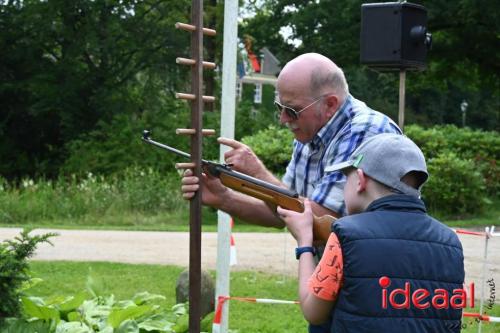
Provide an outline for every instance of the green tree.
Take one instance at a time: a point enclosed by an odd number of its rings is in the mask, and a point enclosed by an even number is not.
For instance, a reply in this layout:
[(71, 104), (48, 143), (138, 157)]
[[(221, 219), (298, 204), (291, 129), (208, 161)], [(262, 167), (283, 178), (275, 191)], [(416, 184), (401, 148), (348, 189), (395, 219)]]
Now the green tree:
[[(500, 122), (499, 116), (500, 103), (499, 56), (497, 51), (499, 24), (496, 13), (500, 10), (500, 2), (492, 0), (461, 0), (451, 3), (445, 0), (431, 1), (415, 1), (411, 2), (424, 5), (428, 12), (428, 29), (433, 35), (433, 46), (428, 55), (427, 70), (423, 72), (409, 72), (407, 82), (407, 121), (423, 124), (461, 124), (460, 104), (464, 99), (468, 101), (467, 126), (491, 130), (498, 129)], [(268, 46), (283, 63), (299, 54), (307, 52), (319, 52), (331, 58), (346, 71), (351, 91), (369, 104), (395, 118), (397, 107), (398, 78), (396, 73), (377, 73), (359, 64), (361, 5), (366, 1), (351, 0), (295, 1), (285, 0), (269, 0), (265, 1), (248, 1), (247, 8), (256, 15), (243, 21), (240, 33), (253, 35), (256, 46)], [(286, 42), (279, 31), (286, 28), (291, 34)]]
[[(140, 115), (147, 109), (158, 111), (154, 106), (160, 97), (165, 97), (164, 90), (173, 91), (185, 71), (174, 65), (176, 56), (189, 46), (189, 34), (178, 34), (173, 24), (190, 13), (186, 1), (137, 0), (83, 1), (53, 0), (49, 1), (27, 0), (2, 2), (0, 6), (0, 81), (0, 127), (2, 138), (0, 146), (0, 173), (9, 177), (27, 174), (43, 174), (54, 176), (66, 157), (65, 144), (96, 128), (97, 124), (110, 123), (116, 114)], [(157, 82), (158, 75), (162, 76), (161, 85)]]

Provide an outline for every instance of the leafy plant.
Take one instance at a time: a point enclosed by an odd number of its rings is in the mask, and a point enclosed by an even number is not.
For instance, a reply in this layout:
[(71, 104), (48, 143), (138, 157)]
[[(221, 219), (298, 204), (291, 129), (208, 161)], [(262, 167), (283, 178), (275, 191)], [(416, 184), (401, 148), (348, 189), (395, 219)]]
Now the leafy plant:
[(266, 166), (273, 172), (277, 174), (283, 174), (292, 153), (293, 143), (293, 137), (290, 131), (284, 128), (278, 128), (272, 125), (266, 129), (262, 130), (251, 136), (243, 137), (242, 142), (250, 146), (253, 150), (262, 160)]
[(20, 312), (19, 299), (23, 291), (30, 279), (27, 259), (33, 255), (38, 244), (46, 242), (52, 244), (48, 238), (58, 235), (54, 233), (49, 233), (41, 235), (29, 235), (30, 230), (24, 229), (20, 235), (11, 240), (6, 240), (0, 244), (0, 324), (3, 319), (7, 317), (17, 316)]
[(423, 197), (425, 202), (432, 211), (450, 216), (459, 217), (480, 213), (484, 207), (489, 201), (485, 194), (485, 183), (483, 178), (472, 160), (466, 160), (458, 158), (454, 153), (442, 153), (436, 157), (428, 160), (428, 169), (430, 176), (428, 182), (423, 189)]
[[(86, 292), (67, 297), (55, 296), (44, 299), (37, 297), (22, 297), (22, 308), (25, 319), (13, 318), (8, 320), (4, 332), (19, 332), (58, 333), (68, 332), (75, 333), (142, 333), (146, 332), (159, 333), (183, 333), (188, 331), (188, 303), (175, 304), (168, 312), (154, 302), (164, 300), (164, 296), (151, 294), (147, 292), (142, 292), (135, 295), (132, 299), (119, 301), (115, 299), (114, 295), (98, 296), (94, 293), (91, 299), (86, 299)], [(210, 333), (213, 316), (208, 315), (202, 322), (202, 330)]]
[(500, 157), (500, 136), (498, 132), (473, 130), (466, 128), (459, 128), (453, 125), (441, 126), (437, 126), (430, 128), (424, 128), (414, 125), (406, 127), (405, 132), (422, 150), (427, 159), (431, 159), (443, 154), (453, 153), (458, 158), (464, 160), (470, 160), (476, 165), (476, 170), (480, 172), (485, 181), (486, 191), (489, 195), (494, 195), (500, 191), (500, 168), (497, 162)]

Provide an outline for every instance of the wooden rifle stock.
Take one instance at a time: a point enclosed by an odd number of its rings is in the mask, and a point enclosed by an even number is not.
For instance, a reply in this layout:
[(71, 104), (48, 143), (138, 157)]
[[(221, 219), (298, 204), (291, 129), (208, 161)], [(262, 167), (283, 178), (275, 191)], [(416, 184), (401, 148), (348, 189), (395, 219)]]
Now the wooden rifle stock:
[[(275, 191), (266, 187), (249, 182), (235, 176), (224, 173), (220, 173), (219, 178), (224, 185), (234, 190), (259, 199), (271, 204), (290, 210), (298, 212), (304, 212), (304, 207), (303, 202), (298, 197), (294, 197), (281, 193)], [(314, 215), (313, 220), (313, 235), (315, 245), (325, 245), (331, 233), (331, 224), (337, 219), (330, 215), (326, 215), (319, 217)]]
[[(303, 203), (296, 192), (275, 185), (233, 170), (229, 166), (213, 162), (202, 160), (203, 167), (204, 171), (215, 177), (218, 177), (224, 185), (234, 190), (256, 198), (262, 200), (267, 203), (298, 212), (303, 212), (304, 208)], [(321, 217), (314, 216), (313, 223), (313, 233), (315, 245), (325, 244), (330, 236), (331, 230), (331, 224), (337, 219), (329, 215), (325, 215)], [(189, 159), (190, 155), (174, 148), (152, 140), (149, 131), (144, 131), (142, 139), (145, 142)]]
[(286, 209), (298, 212), (303, 212), (304, 208), (303, 203), (299, 199), (282, 194), (265, 187), (257, 185), (228, 174), (220, 174), (220, 181), (226, 186), (237, 191), (259, 199), (277, 206), (280, 206)]

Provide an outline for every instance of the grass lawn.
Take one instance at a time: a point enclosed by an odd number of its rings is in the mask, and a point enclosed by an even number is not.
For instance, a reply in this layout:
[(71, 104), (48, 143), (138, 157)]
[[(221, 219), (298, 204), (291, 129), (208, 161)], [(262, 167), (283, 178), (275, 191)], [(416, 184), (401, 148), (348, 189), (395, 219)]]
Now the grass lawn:
[[(61, 295), (72, 295), (84, 289), (89, 274), (102, 285), (103, 290), (110, 294), (114, 294), (118, 299), (129, 299), (136, 293), (143, 291), (164, 295), (166, 299), (162, 305), (168, 307), (175, 305), (175, 287), (176, 279), (183, 268), (172, 266), (117, 264), (113, 263), (61, 262), (46, 262), (32, 261), (31, 268), (34, 276), (41, 278), (45, 281), (28, 291), (32, 295), (40, 296)], [(294, 332), (306, 332), (307, 325), (302, 316), (298, 305), (275, 305), (244, 303), (236, 301), (231, 301), (230, 310), (230, 328), (235, 332), (257, 332), (261, 333)], [(284, 279), (280, 276), (251, 272), (232, 272), (231, 277), (231, 296), (266, 298), (289, 300), (297, 300), (297, 280), (293, 278)], [(477, 324), (474, 319), (466, 318), (463, 322), (464, 328), (461, 332), (468, 333), (477, 332)], [(483, 333), (492, 333), (500, 331), (500, 323), (483, 323)], [(486, 313), (492, 316), (500, 316), (500, 306), (496, 305), (492, 310), (487, 310)], [(477, 312), (479, 309), (466, 309), (467, 312)]]

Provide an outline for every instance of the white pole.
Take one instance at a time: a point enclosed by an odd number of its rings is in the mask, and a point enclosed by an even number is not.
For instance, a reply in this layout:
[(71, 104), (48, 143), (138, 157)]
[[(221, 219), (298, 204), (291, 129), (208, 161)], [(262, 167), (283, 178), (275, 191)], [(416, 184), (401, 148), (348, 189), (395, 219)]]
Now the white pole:
[[(238, 0), (226, 0), (224, 6), (224, 21), (222, 83), (221, 112), (221, 136), (228, 138), (234, 138), (236, 89), (237, 36)], [(230, 222), (230, 216), (222, 211), (218, 211), (218, 235), (216, 275), (216, 304), (219, 296), (230, 296), (230, 274), (229, 270), (230, 264), (230, 237), (231, 233)], [(228, 306), (229, 302), (224, 302), (221, 321), (219, 330), (223, 333), (228, 332), (228, 317), (229, 311)], [(224, 162), (224, 154), (229, 148), (221, 145), (220, 150), (220, 161)]]
[[(488, 242), (490, 235), (490, 231), (488, 227), (486, 227), (485, 230), (485, 239), (484, 248), (483, 261), (482, 272), (481, 281), (480, 302), (480, 308), (479, 313), (482, 317), (483, 313), (483, 309), (485, 293), (486, 274), (487, 266), (488, 243)], [(482, 329), (482, 320), (480, 320), (478, 324), (478, 333), (481, 333)]]

